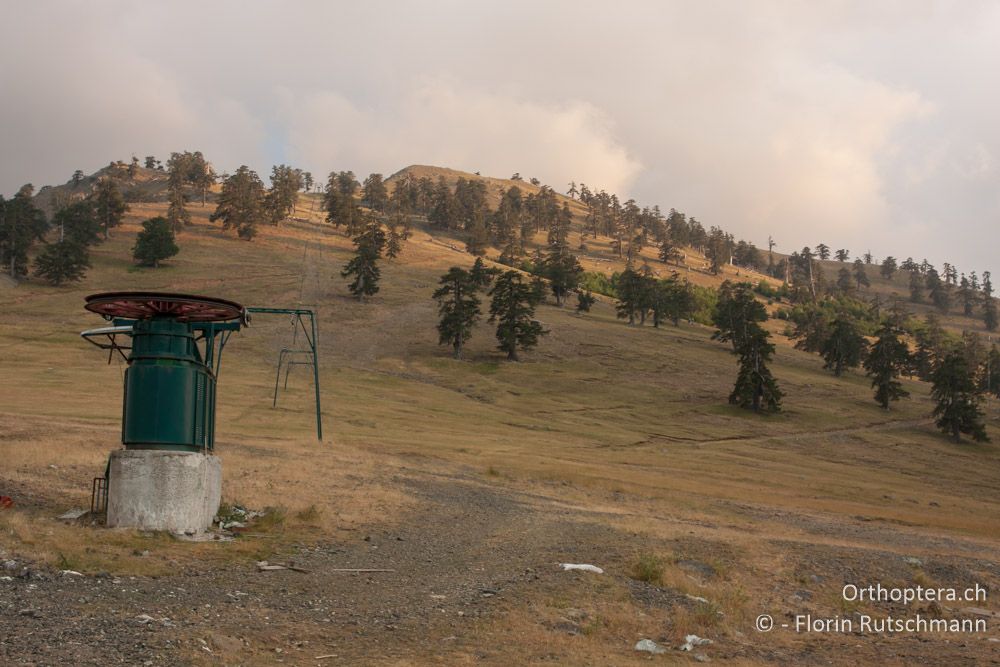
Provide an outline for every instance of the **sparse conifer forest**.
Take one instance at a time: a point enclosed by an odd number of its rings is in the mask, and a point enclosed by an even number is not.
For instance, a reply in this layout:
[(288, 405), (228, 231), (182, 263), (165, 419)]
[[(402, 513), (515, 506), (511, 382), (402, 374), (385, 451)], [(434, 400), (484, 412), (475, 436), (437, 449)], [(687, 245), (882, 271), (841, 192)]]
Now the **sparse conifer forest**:
[[(965, 499), (949, 484), (926, 484), (926, 469), (968, 459), (968, 471), (995, 459), (990, 443), (1000, 394), (1000, 350), (992, 338), (997, 321), (990, 271), (862, 253), (822, 243), (782, 253), (780, 238), (768, 237), (765, 251), (718, 225), (674, 209), (642, 204), (574, 180), (564, 195), (533, 177), (502, 179), (431, 167), (411, 166), (387, 177), (334, 168), (318, 186), (311, 173), (285, 164), (273, 166), (267, 183), (246, 164), (224, 173), (197, 150), (136, 162), (117, 161), (91, 175), (80, 169), (61, 187), (24, 187), (0, 203), (0, 258), (13, 295), (31, 294), (53, 319), (75, 311), (81, 294), (135, 284), (148, 289), (234, 294), (246, 302), (307, 307), (319, 312), (323, 392), (333, 391), (336, 407), (323, 409), (344, 442), (363, 448), (374, 428), (403, 444), (418, 432), (431, 452), (507, 484), (566, 485), (585, 502), (644, 489), (664, 503), (691, 493), (719, 493), (693, 481), (682, 482), (683, 491), (663, 492), (659, 476), (690, 480), (707, 473), (711, 489), (729, 488), (728, 476), (762, 468), (737, 485), (741, 494), (779, 482), (779, 502), (803, 504), (796, 512), (850, 514), (858, 501), (875, 514), (882, 501), (866, 490), (860, 500), (815, 495), (825, 476), (783, 477), (785, 466), (818, 471), (817, 457), (835, 459), (840, 474), (857, 474), (853, 458), (879, 461), (865, 483), (882, 490), (885, 469), (904, 468), (887, 483), (908, 496), (920, 493), (987, 514), (994, 506)], [(338, 481), (331, 490), (304, 472), (302, 489), (284, 490), (297, 513), (275, 544), (335, 531), (316, 507), (356, 501), (339, 490), (352, 473), (321, 464), (315, 474)], [(267, 390), (238, 365), (233, 381), (255, 407), (263, 391), (290, 390), (289, 405), (302, 398), (304, 375), (287, 367)], [(669, 590), (669, 568), (649, 553), (623, 559), (620, 565), (652, 590)], [(247, 436), (300, 428), (290, 412), (269, 423), (270, 397), (238, 429)], [(730, 614), (748, 613), (749, 603), (724, 598), (729, 579), (710, 580), (692, 590)], [(883, 511), (930, 530), (967, 530), (961, 511), (933, 521), (920, 514)], [(87, 570), (89, 561), (46, 539), (34, 548), (40, 557)], [(282, 470), (314, 465), (314, 451), (302, 446)], [(386, 507), (403, 507), (385, 481), (371, 492)], [(379, 467), (372, 452), (358, 449), (350, 466)], [(607, 452), (580, 468), (578, 447)], [(122, 551), (116, 547), (91, 561), (103, 569)], [(237, 498), (251, 497), (256, 481), (231, 486)], [(24, 325), (7, 318), (4, 335), (25, 335)], [(378, 519), (360, 505), (351, 510), (359, 522)], [(44, 392), (42, 380), (28, 380), (25, 396)], [(405, 456), (409, 443), (386, 448), (390, 457)], [(696, 462), (706, 455), (721, 472), (707, 472)], [(22, 400), (8, 393), (14, 411), (31, 411)], [(973, 533), (1000, 529), (991, 518)], [(630, 470), (652, 460), (649, 475)], [(27, 360), (13, 365), (27, 373), (36, 362)], [(279, 342), (278, 330), (253, 322)], [(79, 415), (70, 404), (55, 412)], [(676, 561), (708, 562), (706, 555)], [(188, 558), (170, 545), (171, 558)]]

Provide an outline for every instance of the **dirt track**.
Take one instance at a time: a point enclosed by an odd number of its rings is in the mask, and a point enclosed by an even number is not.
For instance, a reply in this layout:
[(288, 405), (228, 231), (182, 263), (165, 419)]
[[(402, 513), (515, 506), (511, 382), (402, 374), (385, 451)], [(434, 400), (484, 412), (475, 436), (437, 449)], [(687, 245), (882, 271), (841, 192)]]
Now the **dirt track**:
[[(300, 548), (289, 559), (308, 573), (288, 570), (259, 572), (252, 562), (224, 571), (196, 570), (158, 578), (81, 577), (48, 571), (7, 570), (10, 581), (0, 581), (0, 662), (13, 665), (112, 664), (447, 664), (466, 663), (511, 664), (511, 644), (537, 642), (505, 631), (504, 619), (535, 615), (535, 603), (556, 597), (572, 602), (558, 622), (527, 618), (561, 641), (548, 650), (534, 645), (514, 654), (553, 664), (620, 664), (642, 659), (630, 650), (634, 639), (625, 638), (608, 653), (567, 652), (565, 641), (592, 642), (581, 627), (616, 586), (638, 610), (674, 612), (694, 604), (680, 592), (633, 582), (621, 570), (645, 540), (601, 526), (587, 512), (568, 509), (541, 497), (509, 491), (470, 477), (421, 474), (393, 479), (418, 497), (418, 507), (391, 530), (349, 531), (337, 543)], [(915, 637), (825, 637), (788, 640), (738, 633), (717, 639), (700, 653), (711, 660), (780, 664), (999, 664), (1000, 647), (984, 638), (953, 641)], [(857, 573), (889, 581), (906, 573), (898, 555), (873, 548), (787, 542), (776, 546), (817, 581), (847, 579)], [(953, 582), (1000, 580), (997, 559), (936, 558), (926, 569)], [(561, 572), (557, 562), (597, 563), (609, 569), (605, 575)], [(824, 538), (873, 539), (844, 524), (823, 529)], [(797, 593), (807, 609), (810, 594), (774, 580), (775, 600)], [(395, 572), (358, 574), (333, 572), (334, 568), (385, 568)], [(670, 646), (682, 628), (667, 627), (654, 639)], [(958, 545), (951, 541), (931, 546), (954, 554)], [(689, 566), (712, 577), (712, 567), (696, 561)], [(662, 659), (690, 658), (672, 648)]]

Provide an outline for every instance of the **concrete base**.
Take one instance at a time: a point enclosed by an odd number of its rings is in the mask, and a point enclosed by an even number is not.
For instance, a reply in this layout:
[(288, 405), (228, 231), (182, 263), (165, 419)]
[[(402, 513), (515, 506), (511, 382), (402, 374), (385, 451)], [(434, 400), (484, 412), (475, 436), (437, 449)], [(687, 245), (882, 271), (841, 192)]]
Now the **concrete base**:
[(153, 450), (118, 450), (111, 454), (107, 510), (107, 526), (112, 527), (130, 527), (151, 530), (163, 530), (179, 533), (202, 532), (210, 527), (220, 505), (222, 476), (220, 459), (215, 456), (196, 453)]

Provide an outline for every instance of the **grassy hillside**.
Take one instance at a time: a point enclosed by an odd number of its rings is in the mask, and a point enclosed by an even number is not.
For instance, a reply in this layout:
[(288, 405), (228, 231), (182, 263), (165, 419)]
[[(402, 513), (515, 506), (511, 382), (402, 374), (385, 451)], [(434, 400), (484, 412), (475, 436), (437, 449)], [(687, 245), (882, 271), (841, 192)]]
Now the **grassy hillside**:
[[(399, 480), (460, 472), (485, 486), (531, 498), (549, 511), (580, 511), (588, 522), (615, 532), (627, 548), (609, 548), (601, 565), (626, 581), (641, 553), (663, 563), (662, 590), (706, 598), (711, 608), (651, 610), (624, 585), (583, 587), (574, 600), (537, 592), (511, 598), (462, 637), (510, 645), (510, 661), (537, 661), (552, 652), (557, 662), (604, 664), (632, 659), (626, 648), (640, 636), (661, 636), (665, 617), (674, 618), (669, 641), (691, 631), (717, 639), (735, 664), (767, 662), (776, 650), (795, 662), (813, 650), (833, 661), (861, 639), (830, 636), (807, 649), (795, 635), (775, 633), (764, 644), (751, 625), (757, 613), (805, 608), (840, 614), (838, 597), (845, 570), (867, 581), (953, 585), (973, 579), (1000, 586), (1000, 445), (953, 444), (933, 430), (927, 386), (905, 381), (913, 397), (886, 413), (876, 407), (865, 378), (853, 372), (838, 380), (822, 370), (820, 358), (793, 349), (780, 337), (773, 371), (787, 397), (780, 415), (761, 418), (725, 404), (736, 369), (734, 356), (702, 326), (627, 327), (603, 299), (588, 316), (545, 304), (537, 314), (551, 333), (519, 364), (504, 363), (487, 322), (480, 324), (462, 362), (437, 345), (436, 306), (430, 297), (439, 276), (451, 265), (472, 265), (460, 242), (417, 228), (400, 258), (383, 266), (383, 289), (370, 304), (351, 300), (339, 272), (352, 251), (350, 241), (321, 220), (317, 196), (306, 196), (293, 221), (264, 229), (254, 242), (240, 241), (206, 220), (211, 207), (191, 206), (194, 224), (180, 235), (181, 253), (161, 269), (135, 269), (128, 258), (140, 221), (164, 211), (164, 203), (134, 204), (125, 225), (93, 252), (93, 269), (81, 284), (57, 289), (34, 282), (0, 286), (0, 490), (17, 498), (17, 507), (0, 513), (0, 550), (82, 570), (154, 574), (281, 553), (292, 545), (358, 539), (351, 531), (420, 520), (419, 499)], [(78, 332), (102, 323), (81, 307), (85, 294), (126, 288), (210, 294), (252, 306), (311, 307), (318, 311), (326, 440), (313, 439), (311, 385), (305, 371), (295, 371), (276, 408), (270, 407), (277, 351), (290, 342), (292, 330), (285, 319), (259, 317), (227, 345), (219, 387), (217, 445), (225, 470), (224, 498), (254, 507), (284, 506), (287, 521), (270, 536), (224, 544), (190, 544), (53, 522), (58, 509), (89, 504), (90, 482), (119, 441), (122, 367), (79, 339)], [(606, 621), (575, 642), (542, 622), (564, 614), (569, 605)], [(609, 273), (622, 265), (602, 241), (587, 240), (586, 268)], [(684, 271), (702, 285), (721, 281), (693, 266)], [(987, 404), (990, 435), (999, 438), (997, 405)], [(872, 269), (873, 291), (888, 293), (900, 286), (882, 282)], [(713, 576), (691, 575), (690, 561), (712, 566)], [(150, 540), (156, 541), (152, 559), (132, 555)], [(805, 587), (812, 602), (789, 604), (789, 597)], [(943, 636), (925, 650), (947, 655)], [(889, 656), (864, 641), (870, 660)], [(919, 558), (924, 567), (905, 566), (903, 558)]]

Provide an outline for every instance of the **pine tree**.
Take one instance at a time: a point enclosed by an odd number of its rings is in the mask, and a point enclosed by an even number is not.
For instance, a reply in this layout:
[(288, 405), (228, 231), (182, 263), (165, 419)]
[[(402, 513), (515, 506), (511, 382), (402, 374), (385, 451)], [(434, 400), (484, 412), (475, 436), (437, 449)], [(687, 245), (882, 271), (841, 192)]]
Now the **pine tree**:
[(646, 284), (643, 276), (630, 268), (626, 268), (617, 278), (615, 285), (618, 301), (616, 308), (618, 318), (627, 319), (630, 326), (635, 324), (637, 315), (644, 319), (646, 292)]
[(846, 267), (841, 267), (838, 272), (838, 277), (836, 283), (838, 290), (845, 294), (849, 294), (854, 288), (854, 282), (852, 278), (851, 271)]
[(394, 259), (401, 254), (404, 242), (409, 236), (409, 231), (404, 228), (401, 229), (399, 224), (391, 220), (385, 225), (388, 229), (386, 237), (387, 238), (385, 252), (387, 258)]
[(897, 263), (895, 258), (891, 256), (887, 256), (883, 261), (880, 267), (880, 275), (887, 280), (891, 280), (898, 267), (897, 268)]
[(472, 255), (481, 256), (485, 254), (490, 241), (489, 234), (485, 219), (480, 217), (467, 224), (466, 229), (466, 251)]
[(835, 376), (841, 376), (844, 369), (856, 367), (861, 363), (867, 349), (867, 342), (860, 332), (856, 322), (845, 314), (840, 314), (831, 324), (829, 335), (822, 345), (820, 352), (825, 361), (824, 368), (833, 371)]
[(298, 199), (298, 195), (303, 186), (302, 170), (282, 164), (273, 166), (270, 177), (271, 187), (266, 193), (263, 206), (265, 210), (267, 218), (272, 225), (276, 225), (290, 216), (294, 214)]
[(584, 291), (579, 291), (577, 294), (577, 302), (576, 309), (578, 313), (589, 312), (596, 301), (596, 297), (588, 290)]
[[(751, 408), (756, 412), (780, 412), (780, 402), (783, 395), (767, 365), (774, 351), (774, 345), (768, 341), (769, 333), (758, 324), (760, 314), (755, 307), (749, 312), (744, 313), (750, 318), (743, 322), (741, 328), (743, 332), (734, 353), (739, 357), (739, 368), (734, 388), (729, 397), (729, 403), (744, 408)], [(757, 303), (762, 311), (763, 306)], [(766, 318), (766, 311), (762, 316)]]
[(224, 181), (216, 209), (210, 217), (210, 221), (223, 220), (223, 229), (236, 229), (239, 237), (251, 241), (257, 232), (257, 228), (266, 218), (264, 206), (265, 192), (263, 183), (257, 174), (243, 164), (235, 173)]
[(817, 255), (820, 260), (825, 261), (829, 259), (830, 255), (830, 248), (825, 244), (821, 243), (816, 245), (815, 249)]
[(737, 353), (739, 357), (739, 370), (734, 388), (729, 398), (730, 403), (744, 408), (750, 407), (755, 411), (776, 412), (780, 411), (780, 401), (783, 395), (767, 366), (775, 347), (767, 341), (770, 334), (755, 324), (749, 331)]
[(186, 201), (180, 187), (170, 187), (168, 191), (168, 197), (169, 203), (166, 217), (172, 229), (176, 232), (181, 231), (185, 225), (191, 225), (191, 216), (185, 206)]
[(28, 269), (28, 253), (35, 242), (42, 240), (49, 226), (43, 212), (35, 206), (32, 200), (33, 186), (26, 183), (11, 200), (0, 199), (0, 261), (4, 270), (14, 279), (26, 274)]
[(358, 233), (363, 225), (363, 219), (354, 195), (358, 187), (353, 171), (342, 171), (340, 172), (330, 172), (324, 197), (323, 207), (327, 214), (327, 221), (338, 227), (342, 224), (346, 225), (348, 235), (354, 235)]
[(535, 346), (539, 337), (548, 333), (538, 321), (532, 319), (534, 315), (534, 296), (529, 285), (524, 284), (520, 273), (516, 271), (506, 271), (498, 277), (489, 294), (492, 298), (490, 309), (490, 322), (497, 322), (496, 337), (499, 343), (498, 348), (507, 353), (507, 360), (518, 361), (518, 349), (527, 350)]
[(795, 348), (804, 351), (818, 353), (822, 350), (824, 344), (830, 335), (830, 324), (823, 309), (815, 305), (810, 305), (803, 309), (802, 314), (793, 316), (796, 326), (790, 338), (796, 339)]
[(659, 253), (659, 257), (662, 262), (679, 264), (683, 259), (684, 255), (679, 246), (669, 239), (665, 239), (660, 243)]
[(101, 241), (101, 226), (97, 218), (92, 203), (88, 200), (81, 200), (58, 210), (53, 217), (53, 226), (59, 230), (59, 241), (65, 240), (84, 247), (96, 244)]
[(43, 278), (53, 285), (59, 286), (65, 283), (74, 282), (81, 280), (90, 264), (86, 246), (68, 239), (64, 239), (46, 245), (43, 251), (35, 258), (35, 275)]
[(963, 307), (963, 314), (968, 317), (973, 315), (975, 302), (976, 292), (972, 288), (969, 280), (963, 272), (959, 282), (958, 295)]
[(485, 263), (480, 256), (474, 263), (470, 273), (473, 280), (478, 289), (484, 289), (490, 285), (495, 278), (501, 271), (495, 268), (490, 268), (486, 267)]
[(366, 296), (372, 296), (379, 291), (380, 270), (378, 266), (378, 262), (386, 243), (386, 236), (377, 221), (371, 221), (360, 235), (354, 238), (353, 242), (356, 247), (355, 255), (345, 266), (341, 273), (342, 277), (354, 276), (354, 280), (349, 285), (349, 291), (363, 303)]
[(115, 179), (110, 177), (104, 177), (99, 180), (95, 191), (91, 196), (93, 200), (97, 215), (103, 229), (105, 239), (109, 238), (109, 229), (120, 225), (125, 214), (129, 209)]
[(758, 322), (767, 321), (766, 307), (757, 300), (749, 283), (741, 283), (735, 284), (727, 280), (719, 288), (717, 301), (713, 316), (713, 324), (718, 328), (711, 338), (726, 342), (731, 342), (734, 352), (738, 351), (752, 328)]
[(480, 301), (476, 295), (479, 285), (472, 273), (458, 267), (452, 267), (440, 280), (440, 287), (434, 292), (433, 297), (438, 302), (440, 320), (437, 326), (439, 334), (439, 344), (451, 344), (454, 358), (460, 359), (462, 348), (471, 336), (474, 325), (480, 317)]
[(860, 259), (856, 259), (853, 263), (853, 274), (857, 289), (859, 290), (863, 287), (868, 288), (871, 284), (867, 274), (865, 262)]
[(669, 278), (658, 281), (653, 281), (649, 284), (648, 291), (649, 307), (652, 314), (654, 327), (658, 328), (663, 321), (668, 320), (675, 326), (679, 326), (680, 319), (690, 317), (694, 308), (694, 295), (689, 283), (681, 280), (675, 271)]
[(876, 334), (877, 341), (871, 346), (869, 354), (864, 363), (865, 372), (872, 380), (871, 386), (875, 390), (874, 399), (885, 410), (889, 410), (890, 402), (910, 395), (898, 380), (899, 376), (907, 369), (910, 363), (910, 356), (908, 346), (902, 338), (902, 331), (890, 321), (886, 321)]
[(930, 314), (925, 317), (923, 325), (918, 327), (912, 332), (916, 342), (916, 348), (911, 358), (911, 368), (921, 380), (930, 381), (933, 373), (941, 357), (945, 344), (945, 333), (941, 327), (936, 316)]
[(973, 377), (965, 358), (960, 352), (952, 351), (946, 355), (934, 372), (932, 378), (933, 384), (931, 395), (936, 404), (933, 414), (936, 426), (945, 433), (951, 435), (955, 442), (960, 442), (962, 432), (971, 435), (974, 441), (980, 442), (989, 440), (982, 420), (983, 414), (979, 407), (979, 401)]
[(362, 187), (362, 200), (364, 205), (375, 212), (384, 213), (389, 203), (389, 198), (382, 174), (378, 173), (372, 173), (365, 180)]
[(987, 330), (992, 332), (996, 330), (998, 325), (998, 319), (996, 303), (992, 296), (993, 291), (990, 272), (984, 271), (983, 275), (982, 292), (983, 304), (982, 304), (984, 324)]
[(846, 262), (849, 258), (849, 251), (845, 249), (838, 249), (835, 254), (835, 256), (838, 262)]
[(561, 306), (564, 298), (577, 287), (583, 272), (582, 267), (576, 257), (564, 248), (558, 248), (551, 251), (544, 260), (541, 267), (541, 273), (549, 282), (549, 286), (556, 300), (556, 304)]
[(982, 366), (980, 376), (980, 390), (996, 397), (1000, 398), (1000, 350), (995, 343), (993, 344)]
[(163, 217), (155, 217), (142, 222), (143, 230), (137, 235), (135, 245), (133, 249), (133, 259), (141, 265), (158, 268), (160, 261), (170, 258), (178, 253), (180, 248), (176, 245), (174, 232), (169, 221)]
[(925, 277), (925, 285), (928, 290), (932, 302), (939, 311), (943, 314), (947, 314), (950, 307), (950, 290), (948, 285), (941, 280), (939, 274), (933, 267), (929, 267)]
[(923, 276), (916, 270), (912, 270), (910, 273), (909, 285), (910, 295), (910, 301), (914, 303), (923, 303), (925, 285)]

